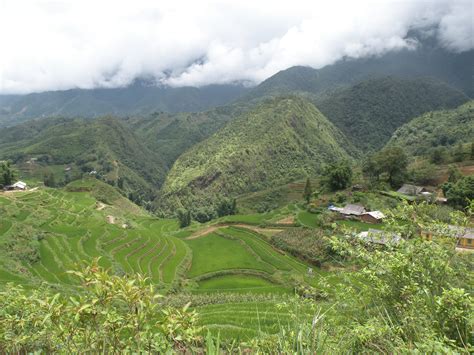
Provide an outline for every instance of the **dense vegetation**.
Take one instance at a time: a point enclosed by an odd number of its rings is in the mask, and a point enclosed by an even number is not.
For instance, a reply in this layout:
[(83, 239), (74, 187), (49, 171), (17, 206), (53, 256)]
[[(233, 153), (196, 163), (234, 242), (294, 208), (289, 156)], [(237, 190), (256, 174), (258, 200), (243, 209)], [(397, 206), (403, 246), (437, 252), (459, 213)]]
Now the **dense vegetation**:
[(166, 164), (170, 168), (178, 157), (187, 150), (219, 130), (228, 122), (237, 116), (246, 109), (245, 105), (231, 105), (213, 109), (209, 111), (196, 113), (180, 113), (176, 114), (162, 113), (156, 113), (147, 117), (131, 118), (127, 119), (126, 121), (134, 132), (147, 146), (151, 150), (161, 158)]
[[(235, 195), (264, 188), (275, 184), (287, 182), (317, 171), (323, 164), (343, 158), (348, 160), (351, 145), (339, 131), (311, 104), (302, 98), (291, 97), (272, 99), (258, 105), (250, 111), (235, 119), (208, 139), (200, 143), (184, 154), (177, 160), (168, 175), (161, 196), (157, 201), (160, 207), (173, 207), (181, 205), (186, 208), (190, 208), (202, 200), (206, 204), (213, 204), (219, 197)], [(168, 206), (163, 206), (162, 201), (168, 202)]]
[[(469, 352), (471, 348), (472, 296), (467, 292), (472, 280), (472, 255), (455, 252), (451, 231), (445, 224), (466, 225), (469, 216), (459, 212), (440, 215), (444, 208), (426, 204), (403, 204), (392, 210), (384, 227), (401, 235), (402, 243), (387, 247), (368, 244), (355, 238), (354, 230), (342, 227), (325, 226), (325, 230), (293, 227), (269, 237), (246, 227), (227, 227), (223, 225), (205, 234), (198, 234), (203, 228), (194, 226), (178, 233), (176, 221), (161, 220), (142, 215), (118, 195), (105, 210), (94, 208), (94, 197), (103, 198), (111, 187), (92, 179), (70, 184), (67, 191), (48, 189), (8, 194), (0, 198), (1, 213), (6, 216), (7, 225), (0, 224), (0, 236), (17, 244), (20, 230), (43, 231), (29, 248), (37, 251), (34, 258), (27, 257), (25, 246), (18, 247), (6, 257), (3, 253), (0, 276), (0, 348), (4, 352), (76, 350), (106, 351), (204, 351), (215, 354), (220, 349), (230, 351), (262, 351), (272, 353), (358, 352), (362, 351), (403, 352)], [(269, 225), (277, 225), (282, 216), (275, 214), (231, 217), (235, 224), (259, 219)], [(417, 237), (420, 229), (438, 233), (433, 241), (424, 241)], [(130, 227), (124, 228), (103, 221), (107, 214), (126, 222)], [(293, 207), (280, 211), (286, 215), (295, 211)], [(41, 279), (48, 282), (41, 287), (36, 287)], [(86, 224), (92, 233), (80, 229)], [(80, 267), (83, 271), (65, 272)], [(100, 255), (99, 266), (93, 261)], [(113, 268), (108, 273), (101, 267)]]
[[(461, 161), (465, 159), (471, 158), (471, 144), (474, 140), (474, 101), (470, 101), (452, 110), (443, 110), (427, 113), (419, 117), (415, 118), (408, 123), (400, 127), (393, 135), (388, 144), (389, 146), (398, 145), (404, 148), (408, 154), (419, 156), (428, 156), (436, 163), (441, 163), (444, 161), (454, 160)], [(461, 143), (461, 151), (458, 150)]]
[(348, 137), (356, 147), (365, 151), (372, 150), (377, 150), (383, 147), (397, 128), (423, 113), (444, 108), (454, 108), (469, 100), (463, 93), (446, 85), (445, 83), (430, 79), (399, 79), (391, 77), (385, 77), (363, 81), (347, 88), (343, 88), (319, 97), (315, 101), (316, 105), (326, 117)]
[(107, 117), (92, 121), (80, 119), (49, 119), (38, 121), (33, 121), (17, 126), (0, 130), (0, 154), (10, 159), (38, 178), (42, 178), (43, 174), (55, 174), (55, 183), (64, 183), (76, 178), (82, 174), (93, 174), (118, 187), (135, 201), (152, 200), (156, 188), (160, 186), (164, 179), (166, 171), (164, 162), (155, 153), (148, 149), (134, 133), (118, 120), (111, 117)]

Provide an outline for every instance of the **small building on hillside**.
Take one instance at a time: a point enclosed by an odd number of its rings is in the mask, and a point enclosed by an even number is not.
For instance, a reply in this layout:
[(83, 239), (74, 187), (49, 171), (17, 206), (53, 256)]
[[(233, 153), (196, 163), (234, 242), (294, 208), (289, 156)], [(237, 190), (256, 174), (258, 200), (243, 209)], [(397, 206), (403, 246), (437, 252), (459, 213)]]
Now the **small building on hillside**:
[(21, 190), (25, 190), (27, 189), (27, 185), (25, 182), (19, 181), (11, 185), (4, 186), (3, 190), (4, 189), (6, 191)]
[(363, 222), (370, 223), (374, 224), (381, 223), (385, 217), (385, 216), (382, 212), (378, 211), (372, 211), (364, 213), (360, 216), (360, 218)]
[(368, 231), (364, 231), (357, 234), (357, 238), (358, 238), (368, 243), (382, 245), (394, 245), (398, 244), (401, 240), (401, 238), (398, 234), (386, 231), (374, 229), (369, 229)]
[(464, 234), (458, 237), (458, 241), (457, 245), (459, 248), (468, 249), (474, 249), (474, 230), (472, 229), (469, 231), (468, 231)]
[(421, 237), (427, 240), (432, 240), (433, 236), (446, 237), (453, 237), (457, 239), (456, 247), (466, 249), (474, 249), (474, 228), (465, 227), (450, 225), (448, 225), (446, 230), (442, 231), (421, 231)]
[(27, 188), (27, 184), (25, 182), (21, 181), (17, 181), (16, 183), (12, 185), (15, 190), (26, 190)]
[(366, 212), (365, 208), (363, 206), (355, 204), (347, 204), (343, 209), (339, 211), (342, 215), (349, 216), (360, 216)]
[(398, 193), (410, 196), (417, 196), (422, 194), (423, 193), (428, 192), (424, 187), (408, 184), (404, 184), (401, 188), (397, 190)]

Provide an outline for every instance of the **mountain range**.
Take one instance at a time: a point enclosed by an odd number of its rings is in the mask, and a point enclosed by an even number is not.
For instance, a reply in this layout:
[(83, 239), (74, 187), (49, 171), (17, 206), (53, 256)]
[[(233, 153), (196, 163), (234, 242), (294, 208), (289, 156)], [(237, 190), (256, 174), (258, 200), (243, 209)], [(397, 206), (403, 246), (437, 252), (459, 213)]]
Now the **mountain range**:
[(266, 188), (319, 173), (325, 165), (338, 160), (354, 161), (389, 144), (403, 145), (411, 155), (427, 154), (438, 145), (452, 145), (472, 142), (472, 71), (473, 51), (453, 54), (425, 41), (417, 50), (405, 50), (367, 59), (346, 59), (319, 70), (306, 67), (293, 67), (280, 72), (253, 88), (236, 85), (215, 85), (199, 88), (174, 88), (154, 86), (139, 80), (130, 87), (115, 89), (72, 90), (24, 95), (0, 95), (0, 160), (11, 159), (24, 173), (39, 176), (53, 174), (57, 183), (65, 183), (76, 175), (93, 173), (136, 202), (153, 202), (155, 208), (170, 214), (177, 207), (196, 205), (214, 205), (221, 199)]

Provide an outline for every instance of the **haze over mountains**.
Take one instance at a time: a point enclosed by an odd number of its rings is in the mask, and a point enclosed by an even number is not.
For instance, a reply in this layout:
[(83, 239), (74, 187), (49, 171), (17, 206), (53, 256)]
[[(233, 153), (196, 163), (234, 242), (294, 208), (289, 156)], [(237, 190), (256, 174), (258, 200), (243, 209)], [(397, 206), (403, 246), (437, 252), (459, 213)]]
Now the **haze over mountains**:
[(176, 88), (164, 86), (157, 86), (146, 80), (136, 80), (134, 84), (125, 88), (107, 89), (75, 89), (64, 91), (54, 91), (24, 95), (0, 95), (0, 126), (7, 126), (30, 119), (53, 116), (74, 117), (96, 117), (108, 114), (120, 116), (138, 115), (142, 116), (161, 111), (173, 113), (204, 111), (213, 107), (225, 105), (237, 101), (246, 102), (268, 96), (296, 92), (301, 92), (318, 95), (337, 88), (375, 77), (393, 76), (401, 78), (431, 77), (442, 81), (470, 97), (474, 96), (474, 89), (472, 83), (474, 54), (474, 50), (458, 53), (453, 53), (441, 47), (432, 39), (420, 39), (419, 48), (389, 52), (383, 55), (357, 59), (346, 59), (318, 70), (307, 67), (293, 67), (276, 74), (255, 87), (246, 87), (240, 84), (230, 85), (210, 85), (199, 88), (189, 87)]

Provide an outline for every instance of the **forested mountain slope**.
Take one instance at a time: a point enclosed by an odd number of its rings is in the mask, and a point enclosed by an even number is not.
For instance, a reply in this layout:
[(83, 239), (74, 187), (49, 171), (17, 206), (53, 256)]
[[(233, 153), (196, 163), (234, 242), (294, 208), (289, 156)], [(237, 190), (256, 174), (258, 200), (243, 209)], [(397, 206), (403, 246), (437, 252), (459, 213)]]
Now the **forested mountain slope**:
[(394, 131), (409, 120), (426, 112), (446, 108), (454, 108), (467, 101), (468, 97), (460, 91), (440, 81), (428, 78), (408, 79), (402, 79), (391, 77), (385, 77), (363, 81), (350, 87), (339, 89), (325, 95), (317, 96), (314, 100), (316, 105), (327, 118), (352, 140), (353, 145), (364, 151), (375, 150), (382, 148), (390, 138)]
[(351, 145), (341, 132), (328, 121), (310, 102), (299, 97), (279, 97), (261, 103), (248, 112), (230, 122), (219, 131), (206, 140), (198, 144), (178, 158), (169, 173), (163, 188), (162, 195), (157, 202), (159, 206), (171, 207), (183, 204), (190, 206), (199, 201), (211, 204), (223, 196), (230, 196), (290, 181), (318, 171), (324, 163), (342, 159), (349, 159), (348, 152), (355, 153)]
[(449, 110), (443, 110), (427, 113), (412, 120), (398, 129), (393, 135), (388, 144), (389, 146), (396, 145), (403, 147), (410, 155), (426, 155), (435, 148), (440, 147), (451, 147), (455, 145), (469, 143), (474, 143), (474, 101), (472, 100), (455, 109)]
[(474, 87), (471, 82), (474, 72), (472, 65), (474, 58), (474, 50), (458, 53), (453, 53), (439, 47), (433, 39), (427, 39), (417, 38), (418, 44), (417, 48), (390, 52), (383, 55), (356, 59), (347, 58), (319, 69), (315, 69), (308, 67), (296, 66), (281, 71), (264, 81), (256, 87), (244, 94), (244, 100), (250, 100), (267, 96), (279, 95), (297, 91), (318, 94), (339, 87), (354, 84), (371, 78), (385, 76), (393, 76), (404, 78), (432, 77), (445, 82), (463, 92), (471, 98), (474, 94)]
[(35, 121), (31, 121), (14, 127), (2, 129), (0, 133), (0, 158), (5, 159), (10, 159), (17, 163), (32, 162), (31, 158), (35, 159), (33, 164), (42, 164), (75, 167), (86, 173), (94, 170), (105, 179), (114, 184), (123, 185), (124, 189), (145, 195), (152, 196), (154, 190), (160, 186), (164, 179), (166, 171), (164, 163), (155, 152), (150, 151), (132, 131), (118, 119), (110, 117), (105, 117), (93, 121), (81, 119), (68, 119), (58, 118)]
[(128, 118), (125, 121), (148, 148), (157, 154), (166, 164), (169, 169), (174, 162), (181, 154), (194, 145), (202, 141), (224, 126), (225, 124), (233, 119), (249, 108), (241, 104), (239, 105), (231, 105), (215, 108), (208, 111), (195, 113), (183, 113), (171, 114), (162, 112), (153, 114), (144, 118)]

